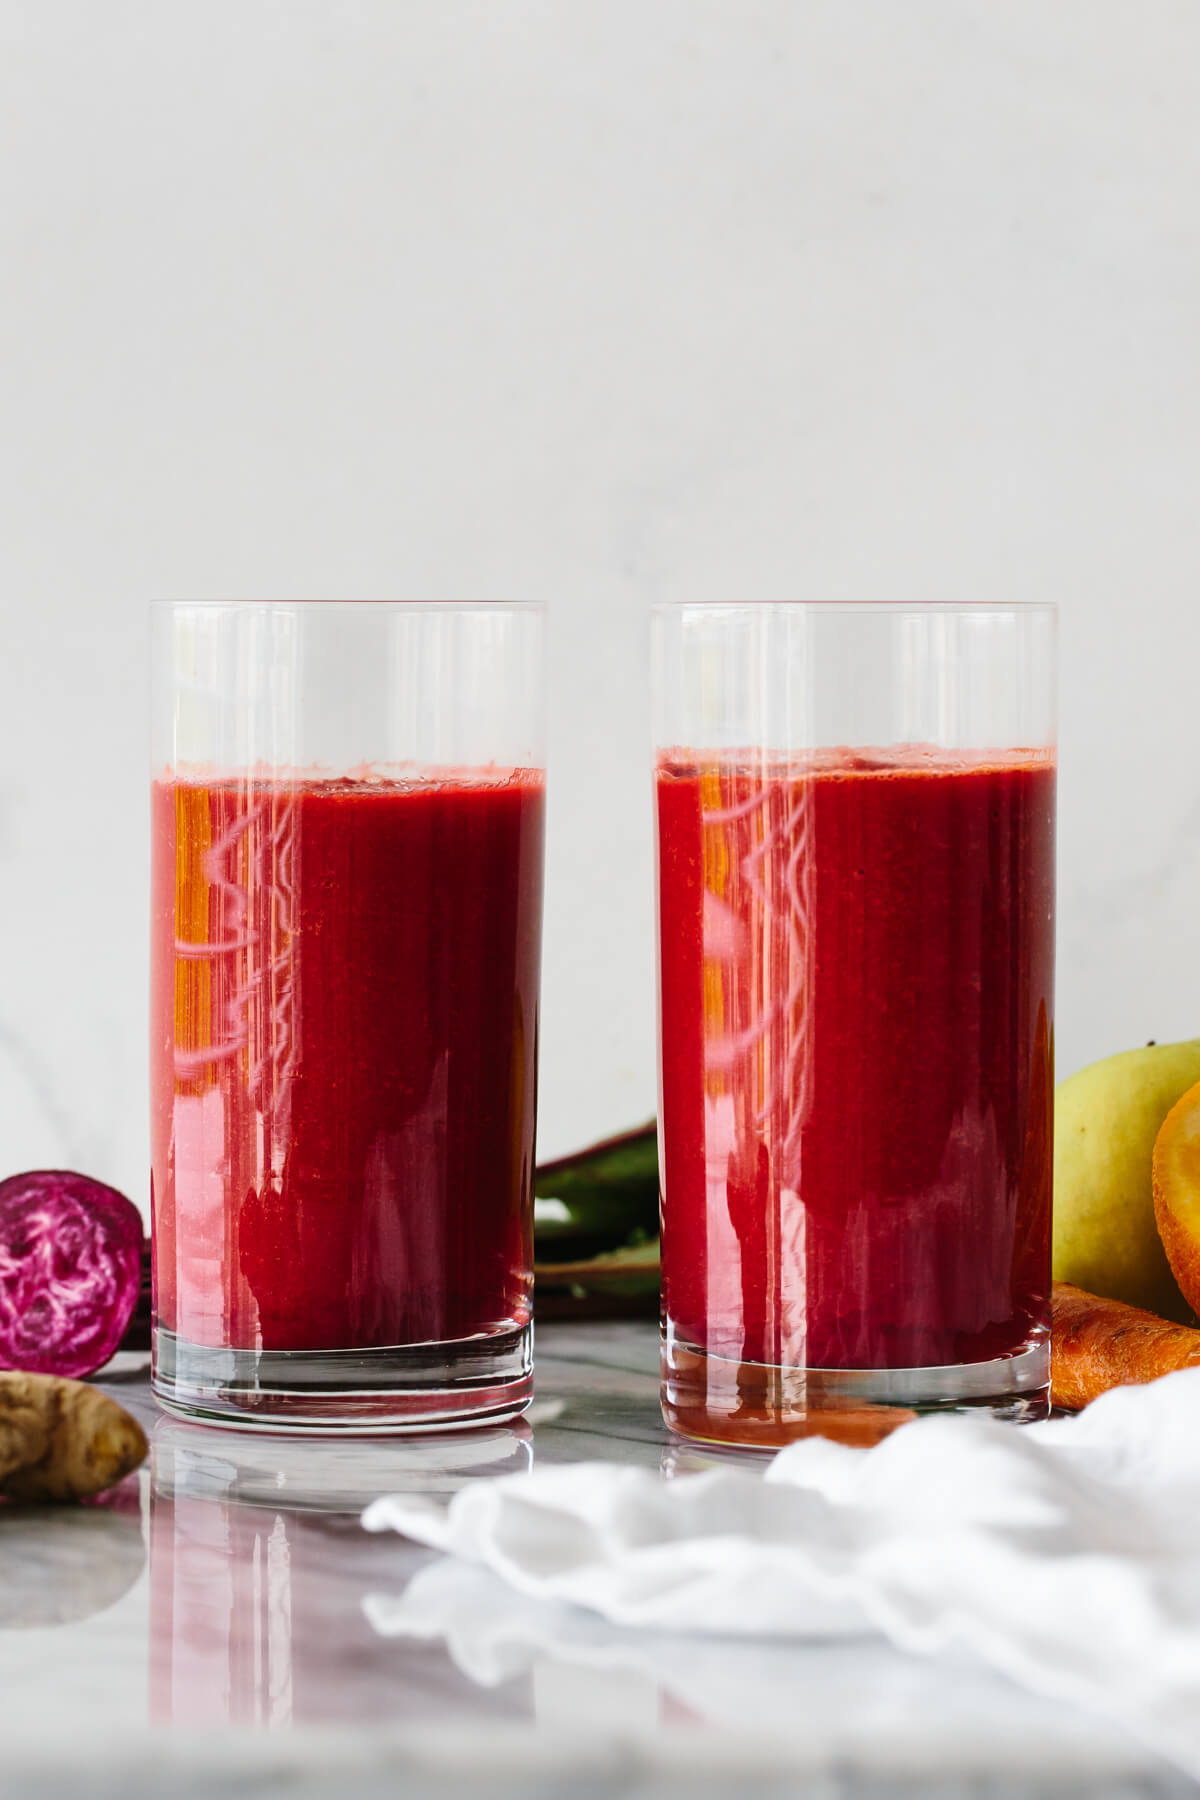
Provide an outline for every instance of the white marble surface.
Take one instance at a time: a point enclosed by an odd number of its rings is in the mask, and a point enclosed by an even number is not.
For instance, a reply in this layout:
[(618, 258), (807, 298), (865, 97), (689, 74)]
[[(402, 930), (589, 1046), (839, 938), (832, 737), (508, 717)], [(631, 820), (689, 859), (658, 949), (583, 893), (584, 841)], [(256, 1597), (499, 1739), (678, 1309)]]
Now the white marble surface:
[[(655, 1332), (647, 1325), (544, 1326), (540, 1334), (538, 1401), (527, 1425), (407, 1442), (300, 1442), (202, 1430), (155, 1416), (142, 1376), (130, 1372), (112, 1386), (152, 1426), (152, 1464), (105, 1508), (0, 1512), (0, 1792), (25, 1800), (99, 1794), (129, 1799), (245, 1793), (265, 1797), (412, 1795), (580, 1796), (766, 1793), (836, 1796), (1089, 1796), (1180, 1800), (1198, 1790), (1103, 1719), (1033, 1697), (973, 1663), (910, 1659), (871, 1641), (804, 1648), (614, 1632), (584, 1618), (549, 1650), (523, 1650), (520, 1630), (504, 1630), (505, 1594), (484, 1578), (358, 1526), (357, 1509), (376, 1493), (407, 1486), (438, 1494), (479, 1476), (545, 1461), (601, 1456), (639, 1462), (682, 1480), (709, 1455), (667, 1439), (658, 1417)], [(367, 1595), (397, 1594), (415, 1579), (455, 1618), (449, 1641), (404, 1643), (376, 1637), (363, 1610)]]
[(1063, 607), (1060, 1070), (1116, 1048), (1200, 1031), (1200, 961), (1193, 953), (1200, 882), (1194, 679), (1200, 636), (1200, 332), (1200, 9), (1190, 0), (392, 0), (0, 1), (0, 341), (4, 346), (0, 502), (0, 1171), (65, 1161), (145, 1197), (146, 605), (152, 595), (535, 596), (550, 604), (552, 675), (542, 1154), (563, 1152), (655, 1109), (645, 615), (658, 596), (1057, 598)]

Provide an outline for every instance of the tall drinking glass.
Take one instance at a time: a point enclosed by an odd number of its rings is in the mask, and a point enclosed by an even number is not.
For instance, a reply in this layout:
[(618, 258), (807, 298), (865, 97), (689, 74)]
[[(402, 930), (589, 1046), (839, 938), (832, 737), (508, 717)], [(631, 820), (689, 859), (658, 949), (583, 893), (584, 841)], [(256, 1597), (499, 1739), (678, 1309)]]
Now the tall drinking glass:
[(543, 848), (542, 620), (539, 608), (340, 603), (165, 603), (155, 608), (152, 818), (152, 1114), (155, 1396), (170, 1410), (224, 1424), (337, 1431), (431, 1429), (520, 1413), (531, 1398), (532, 1200)]
[(683, 605), (658, 609), (655, 619), (663, 1288), (662, 1407), (671, 1427), (697, 1438), (772, 1446), (815, 1429), (869, 1441), (918, 1408), (976, 1406), (1018, 1419), (1042, 1415), (1048, 1398), (1055, 846), (1055, 612), (1051, 606)]

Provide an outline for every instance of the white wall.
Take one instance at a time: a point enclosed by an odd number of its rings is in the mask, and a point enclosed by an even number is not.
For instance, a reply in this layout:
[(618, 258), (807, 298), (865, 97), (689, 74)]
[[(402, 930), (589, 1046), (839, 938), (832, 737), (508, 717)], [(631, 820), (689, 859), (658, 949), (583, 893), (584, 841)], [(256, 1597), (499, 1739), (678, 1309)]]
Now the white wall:
[(63, 1162), (89, 1168), (145, 1198), (145, 604), (152, 595), (542, 596), (553, 609), (552, 790), (541, 1148), (554, 1153), (654, 1110), (645, 611), (655, 597), (1056, 597), (1063, 605), (1060, 1070), (1134, 1041), (1200, 1033), (1200, 771), (1195, 722), (1200, 636), (1200, 8), (1191, 0), (336, 0), (0, 0), (0, 1166)]

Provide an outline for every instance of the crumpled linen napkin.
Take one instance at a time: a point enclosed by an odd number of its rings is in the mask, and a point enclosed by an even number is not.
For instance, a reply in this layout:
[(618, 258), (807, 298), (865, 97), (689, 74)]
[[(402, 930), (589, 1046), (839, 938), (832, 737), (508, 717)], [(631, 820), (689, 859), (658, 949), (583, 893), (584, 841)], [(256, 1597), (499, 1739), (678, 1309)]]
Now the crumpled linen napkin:
[(880, 1637), (783, 1639), (623, 1628), (577, 1606), (521, 1594), (489, 1569), (453, 1556), (435, 1556), (398, 1592), (372, 1592), (362, 1603), (370, 1624), (382, 1637), (439, 1644), (471, 1685), (487, 1689), (532, 1678), (535, 1685), (542, 1670), (554, 1670), (549, 1713), (559, 1723), (565, 1692), (568, 1715), (624, 1730), (667, 1718), (697, 1722), (766, 1744), (783, 1738), (805, 1768), (825, 1770), (849, 1757), (857, 1768), (927, 1767), (932, 1744), (940, 1764), (1019, 1773), (1034, 1768), (1047, 1779), (1057, 1770), (1070, 1773), (1072, 1793), (1090, 1776), (1098, 1793), (1130, 1795), (1135, 1787), (1121, 1784), (1134, 1770), (1145, 1781), (1145, 1765), (1121, 1724), (1012, 1684), (960, 1648), (932, 1657), (911, 1657)]
[(598, 1463), (548, 1467), (463, 1488), (446, 1508), (419, 1496), (393, 1495), (372, 1503), (362, 1522), (481, 1564), (527, 1596), (583, 1607), (620, 1627), (803, 1640), (877, 1631), (902, 1648), (924, 1653), (965, 1647), (1035, 1691), (1098, 1705), (1200, 1775), (1200, 1369), (1106, 1395), (1077, 1417), (1019, 1428), (968, 1415), (922, 1417), (865, 1451), (811, 1438), (780, 1452), (762, 1474), (739, 1467), (667, 1481), (645, 1470)]

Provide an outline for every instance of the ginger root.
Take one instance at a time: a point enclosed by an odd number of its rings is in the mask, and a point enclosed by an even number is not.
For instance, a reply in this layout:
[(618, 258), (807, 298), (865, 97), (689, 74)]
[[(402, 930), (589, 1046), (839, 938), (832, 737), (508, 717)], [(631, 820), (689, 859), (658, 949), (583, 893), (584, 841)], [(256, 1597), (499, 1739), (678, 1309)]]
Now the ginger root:
[(19, 1501), (72, 1501), (95, 1495), (113, 1486), (141, 1464), (149, 1450), (145, 1434), (137, 1421), (109, 1396), (81, 1381), (24, 1372), (0, 1372), (0, 1495)]

